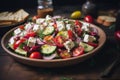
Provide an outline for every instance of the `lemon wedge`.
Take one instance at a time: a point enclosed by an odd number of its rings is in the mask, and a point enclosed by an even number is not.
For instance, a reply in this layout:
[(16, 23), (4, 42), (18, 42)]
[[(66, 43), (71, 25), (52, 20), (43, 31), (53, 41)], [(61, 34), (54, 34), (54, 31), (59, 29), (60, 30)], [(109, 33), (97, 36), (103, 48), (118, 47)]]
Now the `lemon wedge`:
[(81, 16), (81, 11), (75, 11), (71, 14), (71, 18), (74, 19), (79, 19)]

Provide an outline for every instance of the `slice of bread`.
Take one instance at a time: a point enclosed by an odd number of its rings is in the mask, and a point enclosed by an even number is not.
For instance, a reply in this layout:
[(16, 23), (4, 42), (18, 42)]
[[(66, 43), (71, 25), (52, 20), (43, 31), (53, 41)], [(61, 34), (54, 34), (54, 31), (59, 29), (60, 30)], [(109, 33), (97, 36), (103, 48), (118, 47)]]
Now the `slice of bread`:
[(98, 16), (97, 21), (97, 23), (101, 24), (105, 26), (109, 26), (113, 24), (115, 21), (116, 23), (116, 18), (115, 17), (107, 16)]
[(22, 9), (19, 10), (13, 14), (14, 20), (18, 22), (25, 20), (29, 15), (29, 13), (28, 13)]
[(30, 14), (25, 11), (26, 10), (21, 9), (15, 12), (11, 12), (5, 11), (7, 12), (1, 12), (0, 15), (0, 22), (4, 23), (5, 22), (20, 22), (25, 20), (29, 15)]

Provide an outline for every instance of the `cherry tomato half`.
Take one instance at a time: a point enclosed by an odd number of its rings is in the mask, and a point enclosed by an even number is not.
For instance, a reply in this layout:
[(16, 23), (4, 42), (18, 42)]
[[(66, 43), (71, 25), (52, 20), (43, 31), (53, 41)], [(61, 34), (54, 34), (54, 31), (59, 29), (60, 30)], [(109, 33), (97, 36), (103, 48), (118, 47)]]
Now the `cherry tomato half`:
[(74, 58), (75, 56), (79, 56), (83, 54), (84, 54), (84, 48), (80, 46), (76, 48), (73, 50), (73, 54)]
[(84, 21), (89, 23), (93, 23), (94, 20), (92, 16), (88, 15), (84, 17)]
[(32, 31), (30, 32), (29, 32), (23, 37), (27, 38), (36, 36), (36, 33)]
[(78, 20), (75, 20), (75, 25), (81, 27), (82, 27), (82, 23)]
[(37, 18), (38, 20), (39, 16), (36, 15), (32, 17), (32, 21), (35, 22)]
[(75, 28), (75, 32), (76, 32), (78, 36), (80, 36), (82, 32), (82, 30), (80, 26), (76, 25)]
[(64, 59), (72, 57), (71, 56), (71, 55), (66, 49), (64, 52), (63, 50), (60, 54), (60, 57)]
[(24, 30), (24, 25), (20, 25), (19, 28), (22, 30)]
[(30, 56), (28, 57), (36, 59), (41, 59), (42, 58), (42, 54), (41, 56), (40, 52), (32, 52)]
[(26, 40), (27, 39), (23, 38), (19, 40), (14, 43), (13, 48), (16, 49), (18, 47), (20, 47), (18, 46)]
[(95, 48), (99, 45), (96, 43), (90, 42), (86, 43), (94, 47)]
[(73, 32), (70, 30), (68, 30), (68, 33), (69, 39), (74, 40), (75, 40), (75, 36)]
[(56, 36), (54, 39), (55, 44), (59, 47), (63, 47), (64, 46), (63, 43), (64, 42), (61, 36)]

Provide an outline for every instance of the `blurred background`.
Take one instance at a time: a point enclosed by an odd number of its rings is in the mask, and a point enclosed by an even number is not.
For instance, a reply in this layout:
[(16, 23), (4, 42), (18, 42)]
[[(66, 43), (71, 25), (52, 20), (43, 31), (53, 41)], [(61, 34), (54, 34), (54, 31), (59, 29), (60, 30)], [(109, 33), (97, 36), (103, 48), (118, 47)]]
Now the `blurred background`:
[[(35, 8), (37, 5), (37, 0), (1, 0), (0, 3), (0, 11), (7, 10), (17, 9), (22, 8)], [(120, 9), (120, 0), (92, 0), (100, 9), (113, 8)], [(82, 4), (85, 3), (86, 0), (53, 0), (53, 4), (54, 6), (58, 6), (59, 4), (59, 6), (66, 5), (80, 5), (80, 8)]]

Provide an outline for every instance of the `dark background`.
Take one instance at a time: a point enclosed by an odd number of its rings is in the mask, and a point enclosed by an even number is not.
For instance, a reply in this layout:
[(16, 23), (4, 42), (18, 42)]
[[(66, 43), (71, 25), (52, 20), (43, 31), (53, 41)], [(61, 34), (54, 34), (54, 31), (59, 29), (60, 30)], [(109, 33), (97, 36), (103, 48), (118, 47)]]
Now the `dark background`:
[[(1, 0), (0, 3), (0, 11), (5, 10), (10, 10), (20, 8), (32, 8), (37, 6), (37, 0)], [(120, 7), (120, 0), (92, 0), (94, 3), (102, 9), (103, 8), (115, 8), (119, 9)], [(81, 8), (81, 5), (87, 0), (53, 0), (53, 4), (54, 6), (58, 6), (59, 4), (59, 6), (66, 5), (80, 5)]]

